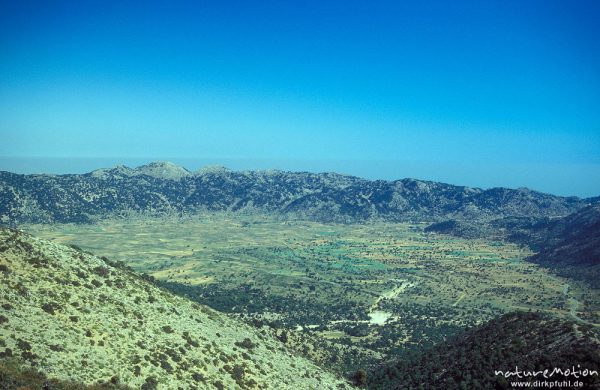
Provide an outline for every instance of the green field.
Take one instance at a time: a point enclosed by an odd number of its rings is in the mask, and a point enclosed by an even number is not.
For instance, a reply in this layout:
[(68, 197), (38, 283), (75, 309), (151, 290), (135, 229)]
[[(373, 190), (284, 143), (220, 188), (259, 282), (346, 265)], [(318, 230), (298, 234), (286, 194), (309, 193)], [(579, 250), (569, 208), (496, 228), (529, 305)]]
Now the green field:
[(598, 322), (598, 294), (579, 283), (556, 277), (535, 265), (522, 260), (531, 252), (512, 244), (481, 240), (467, 240), (425, 233), (422, 225), (380, 223), (359, 225), (325, 224), (309, 222), (283, 222), (259, 216), (235, 216), (223, 214), (209, 214), (190, 218), (120, 220), (104, 221), (94, 225), (29, 225), (24, 229), (41, 237), (79, 246), (98, 255), (121, 261), (160, 280), (165, 287), (222, 311), (231, 313), (256, 323), (289, 329), (387, 354), (397, 355), (432, 344), (502, 313), (517, 310), (543, 311), (566, 317), (576, 315), (583, 320)]

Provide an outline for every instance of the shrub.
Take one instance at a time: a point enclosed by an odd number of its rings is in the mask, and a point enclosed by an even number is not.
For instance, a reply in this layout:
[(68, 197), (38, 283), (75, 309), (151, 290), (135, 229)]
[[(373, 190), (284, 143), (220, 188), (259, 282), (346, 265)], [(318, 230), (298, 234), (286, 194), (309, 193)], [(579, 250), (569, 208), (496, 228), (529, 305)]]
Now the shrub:
[(249, 338), (245, 338), (243, 341), (239, 342), (235, 342), (235, 345), (246, 349), (252, 349), (256, 346), (255, 345)]
[(156, 390), (157, 388), (158, 383), (155, 377), (147, 377), (144, 384), (141, 386), (141, 390)]
[(363, 387), (365, 386), (367, 382), (367, 378), (366, 371), (363, 369), (359, 369), (355, 374), (353, 378), (354, 380), (355, 385), (360, 386), (358, 387)]
[(110, 275), (110, 271), (109, 268), (103, 266), (99, 266), (93, 269), (94, 273), (95, 273), (100, 276), (106, 278)]
[(230, 361), (230, 359), (227, 355), (223, 354), (222, 353), (219, 357), (219, 358), (222, 362), (226, 363)]
[(181, 362), (182, 359), (181, 358), (176, 350), (169, 348), (170, 349), (166, 349), (165, 352), (172, 360), (172, 361), (177, 363)]
[(11, 357), (13, 356), (13, 353), (11, 349), (9, 348), (7, 348), (3, 351), (5, 352), (0, 352), (0, 358)]
[(164, 359), (160, 361), (160, 365), (162, 369), (163, 369), (167, 372), (170, 373), (173, 371), (173, 367), (171, 365), (168, 361), (169, 360)]
[(218, 380), (214, 382), (213, 381), (213, 385), (216, 389), (220, 390), (224, 390), (225, 386), (223, 384), (220, 380)]
[(102, 282), (99, 281), (94, 279), (94, 280), (91, 281), (91, 284), (95, 286), (97, 288), (101, 287), (103, 285)]
[(58, 344), (52, 344), (54, 345), (49, 345), (49, 347), (52, 351), (59, 352), (63, 351), (64, 349), (63, 347)]
[(284, 331), (279, 335), (276, 337), (283, 343), (287, 343), (288, 341), (288, 336), (286, 331)]
[(231, 374), (233, 379), (239, 384), (242, 382), (245, 374), (245, 368), (241, 365), (234, 365), (233, 369)]
[(40, 357), (35, 354), (34, 354), (30, 351), (23, 351), (21, 354), (21, 358), (27, 361), (32, 362), (39, 358)]
[(15, 288), (18, 294), (24, 297), (28, 297), (29, 295), (29, 290), (20, 282), (19, 281), (15, 287)]
[(0, 272), (4, 274), (4, 275), (8, 275), (12, 272), (11, 271), (5, 264), (0, 264)]
[(49, 302), (42, 305), (42, 310), (52, 315), (54, 315), (56, 310), (60, 309), (59, 308), (58, 304), (57, 304), (53, 302)]

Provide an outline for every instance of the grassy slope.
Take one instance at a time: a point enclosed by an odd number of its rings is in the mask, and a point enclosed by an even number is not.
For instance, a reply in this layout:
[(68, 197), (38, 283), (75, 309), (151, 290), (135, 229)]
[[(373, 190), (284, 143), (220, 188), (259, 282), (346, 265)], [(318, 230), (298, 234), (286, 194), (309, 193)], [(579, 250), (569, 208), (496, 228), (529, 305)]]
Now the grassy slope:
[(222, 314), (161, 290), (130, 272), (110, 265), (101, 259), (64, 246), (44, 241), (23, 233), (2, 229), (0, 235), (0, 353), (3, 359), (20, 361), (24, 366), (32, 366), (50, 377), (89, 384), (114, 381), (137, 388), (147, 383), (151, 389), (156, 382), (160, 388), (230, 388), (234, 387), (263, 388), (334, 388), (345, 384), (303, 358), (295, 356), (278, 341)]

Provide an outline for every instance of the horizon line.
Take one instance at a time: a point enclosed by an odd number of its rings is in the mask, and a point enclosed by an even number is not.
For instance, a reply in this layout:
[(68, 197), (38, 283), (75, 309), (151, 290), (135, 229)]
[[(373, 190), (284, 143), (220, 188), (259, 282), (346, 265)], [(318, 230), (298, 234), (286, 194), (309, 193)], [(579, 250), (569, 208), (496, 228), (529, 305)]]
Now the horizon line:
[[(497, 189), (522, 190), (566, 198), (592, 199), (600, 195), (583, 196), (577, 195), (561, 195), (546, 191), (537, 190), (528, 186), (513, 187), (509, 186), (479, 186), (455, 184), (447, 181), (427, 179), (422, 179), (415, 176), (398, 177), (393, 179), (379, 178), (372, 178), (350, 173), (344, 173), (334, 170), (294, 170), (278, 168), (256, 168), (252, 169), (246, 168), (240, 169), (218, 164), (205, 164), (192, 171), (184, 165), (162, 158), (158, 158), (132, 167), (126, 163), (116, 163), (111, 166), (101, 166), (95, 169), (71, 173), (67, 172), (55, 173), (48, 171), (26, 172), (17, 172), (0, 168), (0, 172), (5, 172), (22, 175), (47, 175), (51, 176), (82, 175), (89, 174), (101, 170), (111, 170), (121, 167), (129, 169), (133, 171), (153, 164), (168, 163), (185, 170), (191, 176), (195, 176), (210, 168), (220, 168), (227, 171), (240, 173), (249, 172), (266, 172), (270, 171), (295, 174), (305, 173), (317, 175), (326, 174), (333, 174), (372, 182), (376, 181), (393, 182), (410, 180), (448, 185), (456, 187), (487, 191)], [(256, 161), (283, 160), (291, 161), (330, 161), (341, 162), (345, 161), (384, 162), (415, 162), (410, 160), (376, 159), (378, 160), (366, 159), (359, 160), (353, 159), (297, 159), (269, 158), (220, 158), (221, 160)], [(151, 157), (50, 157), (0, 156), (0, 161), (4, 159), (39, 159), (82, 160), (104, 160), (125, 159), (142, 160), (151, 159)], [(212, 160), (213, 158), (176, 157), (175, 160)]]

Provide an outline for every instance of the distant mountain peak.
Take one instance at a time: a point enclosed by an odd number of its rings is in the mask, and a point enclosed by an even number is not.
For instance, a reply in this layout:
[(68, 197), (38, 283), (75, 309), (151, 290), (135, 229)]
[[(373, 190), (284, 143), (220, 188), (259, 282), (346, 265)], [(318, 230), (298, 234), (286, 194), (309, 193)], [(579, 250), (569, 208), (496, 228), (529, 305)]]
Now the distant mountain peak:
[(188, 170), (171, 162), (161, 161), (153, 162), (133, 168), (128, 167), (124, 165), (120, 165), (110, 168), (104, 168), (93, 171), (89, 174), (93, 177), (104, 179), (117, 176), (126, 177), (145, 175), (161, 179), (170, 180), (178, 180), (192, 174)]
[(101, 168), (93, 171), (89, 174), (93, 177), (105, 179), (111, 176), (131, 176), (135, 175), (135, 171), (131, 168), (124, 165), (118, 165), (111, 168)]
[(226, 167), (219, 165), (207, 165), (194, 172), (194, 173), (198, 175), (212, 173), (227, 173), (232, 172), (232, 170)]
[(191, 174), (188, 170), (183, 167), (177, 165), (173, 163), (165, 161), (158, 161), (143, 165), (134, 169), (138, 174), (142, 174), (162, 179), (178, 180)]

